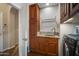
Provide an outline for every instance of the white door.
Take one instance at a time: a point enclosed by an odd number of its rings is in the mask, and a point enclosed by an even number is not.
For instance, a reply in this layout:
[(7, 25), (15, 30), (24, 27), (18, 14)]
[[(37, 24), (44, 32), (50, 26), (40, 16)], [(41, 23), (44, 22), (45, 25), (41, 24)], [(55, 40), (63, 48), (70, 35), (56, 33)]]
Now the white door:
[(3, 50), (3, 14), (4, 13), (0, 12), (0, 52), (4, 51)]
[(28, 39), (29, 38), (25, 37), (25, 56), (27, 56), (27, 51), (28, 53), (27, 49), (28, 43)]
[(26, 35), (25, 37), (25, 33), (23, 33), (23, 37), (22, 44), (23, 42), (22, 47), (22, 54), (23, 56), (27, 56), (27, 39), (28, 39)]

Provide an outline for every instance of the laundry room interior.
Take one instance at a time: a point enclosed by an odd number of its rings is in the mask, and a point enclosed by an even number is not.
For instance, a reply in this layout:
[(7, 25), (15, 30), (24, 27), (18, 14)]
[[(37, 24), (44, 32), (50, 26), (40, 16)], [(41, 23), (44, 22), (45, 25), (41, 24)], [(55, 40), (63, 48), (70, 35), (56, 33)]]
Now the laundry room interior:
[(79, 3), (0, 3), (0, 56), (79, 56)]

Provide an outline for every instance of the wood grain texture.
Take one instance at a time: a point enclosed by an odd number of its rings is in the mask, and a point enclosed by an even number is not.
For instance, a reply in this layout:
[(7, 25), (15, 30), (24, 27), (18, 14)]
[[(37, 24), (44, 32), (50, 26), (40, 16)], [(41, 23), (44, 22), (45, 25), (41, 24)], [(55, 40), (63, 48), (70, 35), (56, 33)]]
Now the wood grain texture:
[(39, 28), (40, 26), (39, 22), (40, 24), (40, 15), (39, 17), (40, 13), (39, 14), (40, 11), (39, 6), (36, 4), (32, 4), (34, 5), (30, 5), (29, 8), (29, 13), (30, 11), (29, 17), (30, 15), (29, 20), (30, 18), (29, 23), (29, 31), (30, 33), (29, 34), (30, 38), (29, 36), (30, 39), (29, 44), (30, 42), (30, 46), (31, 52), (28, 53), (29, 56), (37, 55), (35, 56), (40, 55), (42, 56), (45, 55), (47, 56), (48, 55), (52, 56), (50, 55), (54, 56), (52, 55), (58, 55), (58, 38), (52, 37), (53, 38), (45, 37), (38, 37), (37, 34), (37, 32), (41, 29)]

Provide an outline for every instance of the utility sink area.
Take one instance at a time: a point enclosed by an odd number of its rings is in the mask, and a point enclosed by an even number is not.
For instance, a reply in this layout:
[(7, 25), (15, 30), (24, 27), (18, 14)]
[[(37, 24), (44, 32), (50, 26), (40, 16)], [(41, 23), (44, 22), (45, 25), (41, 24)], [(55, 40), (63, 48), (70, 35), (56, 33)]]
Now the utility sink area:
[(49, 32), (49, 33), (37, 32), (37, 36), (40, 37), (38, 36), (43, 37), (49, 37), (54, 38), (52, 37), (59, 38), (59, 35), (52, 33)]

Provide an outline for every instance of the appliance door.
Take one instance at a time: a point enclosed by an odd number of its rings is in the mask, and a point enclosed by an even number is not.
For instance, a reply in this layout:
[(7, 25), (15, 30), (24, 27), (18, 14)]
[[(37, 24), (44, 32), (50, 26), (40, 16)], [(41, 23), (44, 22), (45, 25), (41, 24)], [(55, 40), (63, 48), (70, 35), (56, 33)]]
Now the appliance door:
[(79, 57), (79, 41), (77, 42), (76, 53), (75, 51), (77, 57), (78, 55)]
[(69, 56), (69, 49), (66, 43), (64, 43), (63, 52), (64, 57), (65, 56)]

